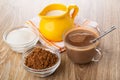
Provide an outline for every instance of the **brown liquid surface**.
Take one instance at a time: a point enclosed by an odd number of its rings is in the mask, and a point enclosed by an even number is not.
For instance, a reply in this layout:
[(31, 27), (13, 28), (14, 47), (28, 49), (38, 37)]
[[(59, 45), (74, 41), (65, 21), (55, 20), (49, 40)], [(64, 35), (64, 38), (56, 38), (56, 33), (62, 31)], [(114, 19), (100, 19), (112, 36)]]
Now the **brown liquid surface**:
[(67, 34), (65, 41), (70, 44), (74, 46), (83, 47), (83, 46), (87, 46), (93, 43), (90, 43), (90, 41), (96, 38), (96, 35), (93, 33), (89, 31), (85, 30), (76, 30), (74, 31), (73, 31)]

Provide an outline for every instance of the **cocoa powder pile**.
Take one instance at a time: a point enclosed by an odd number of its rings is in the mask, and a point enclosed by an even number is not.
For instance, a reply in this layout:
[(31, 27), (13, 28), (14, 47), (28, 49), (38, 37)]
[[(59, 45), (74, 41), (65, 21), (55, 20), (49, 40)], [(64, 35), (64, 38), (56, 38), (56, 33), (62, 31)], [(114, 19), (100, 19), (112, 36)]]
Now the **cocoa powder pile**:
[(57, 58), (56, 54), (54, 54), (49, 51), (47, 51), (39, 47), (35, 47), (27, 57), (26, 56), (25, 65), (29, 67), (29, 68), (38, 69), (43, 69), (48, 68), (56, 64), (58, 60), (58, 56)]

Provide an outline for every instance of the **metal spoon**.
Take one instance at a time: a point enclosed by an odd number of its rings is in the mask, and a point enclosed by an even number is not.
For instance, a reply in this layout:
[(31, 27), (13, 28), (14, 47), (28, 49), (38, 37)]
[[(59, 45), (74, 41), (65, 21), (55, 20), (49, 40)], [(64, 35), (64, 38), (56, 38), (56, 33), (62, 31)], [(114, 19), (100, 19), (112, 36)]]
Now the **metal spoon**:
[(94, 39), (89, 42), (91, 43), (95, 43), (95, 42), (103, 37), (109, 33), (116, 29), (116, 28), (117, 27), (113, 26), (111, 28), (107, 30), (101, 35), (97, 38)]

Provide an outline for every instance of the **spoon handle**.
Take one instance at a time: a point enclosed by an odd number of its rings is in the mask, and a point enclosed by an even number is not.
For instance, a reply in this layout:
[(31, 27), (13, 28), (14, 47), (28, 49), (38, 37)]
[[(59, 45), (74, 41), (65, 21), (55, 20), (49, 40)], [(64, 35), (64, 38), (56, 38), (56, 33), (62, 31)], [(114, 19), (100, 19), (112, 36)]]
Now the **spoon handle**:
[(100, 39), (109, 33), (116, 29), (115, 25), (114, 27), (113, 25), (111, 28), (107, 30), (101, 35), (97, 38), (90, 41), (91, 42), (93, 43)]

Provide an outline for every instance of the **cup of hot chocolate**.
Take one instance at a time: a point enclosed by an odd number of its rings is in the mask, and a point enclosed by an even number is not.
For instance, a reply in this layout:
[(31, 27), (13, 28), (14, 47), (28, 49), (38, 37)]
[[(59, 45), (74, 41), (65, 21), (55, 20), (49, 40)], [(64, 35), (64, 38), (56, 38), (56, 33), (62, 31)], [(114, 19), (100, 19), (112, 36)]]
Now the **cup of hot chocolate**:
[(67, 53), (68, 56), (71, 61), (75, 63), (83, 64), (88, 63), (92, 61), (95, 61), (96, 62), (100, 60), (102, 56), (101, 52), (98, 47), (99, 43), (99, 41), (94, 42), (96, 43), (91, 43), (91, 39), (92, 40), (98, 37), (99, 37), (99, 32), (95, 29), (91, 27), (77, 27), (75, 28), (74, 28), (70, 30), (64, 34), (64, 38), (63, 38)]

